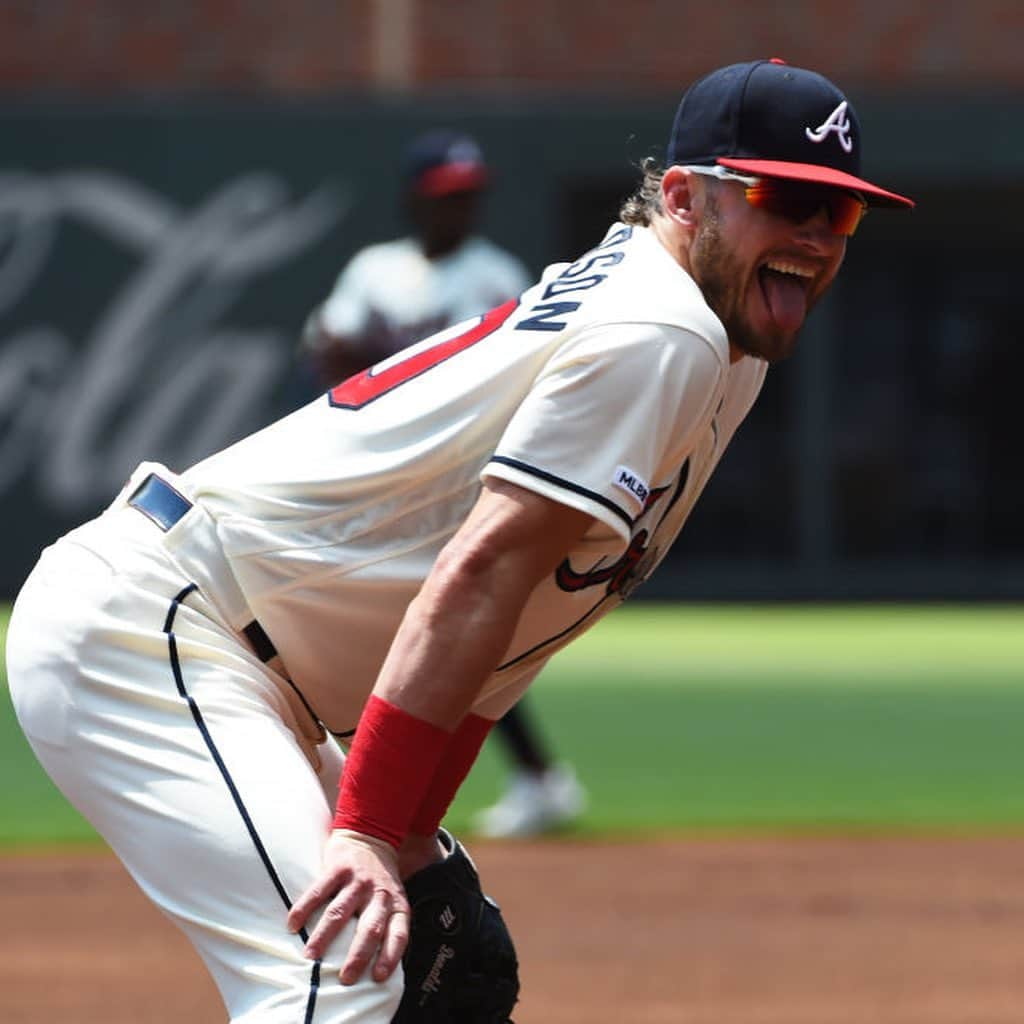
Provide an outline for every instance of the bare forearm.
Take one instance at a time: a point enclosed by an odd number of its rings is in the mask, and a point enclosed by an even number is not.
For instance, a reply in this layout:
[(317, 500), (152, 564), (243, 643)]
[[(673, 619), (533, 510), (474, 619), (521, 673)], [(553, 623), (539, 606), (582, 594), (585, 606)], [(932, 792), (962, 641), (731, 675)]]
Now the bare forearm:
[(419, 594), (410, 605), (376, 683), (374, 693), (420, 719), (450, 731), (456, 727), (508, 649), (525, 604), (537, 583), (553, 570), (592, 520), (584, 513), (558, 505), (498, 480), (489, 483), (466, 523), (441, 554)]
[[(307, 942), (307, 955), (318, 958), (352, 915), (358, 915), (359, 925), (340, 977), (347, 983), (357, 978), (376, 949), (374, 976), (380, 981), (396, 967), (407, 940), (408, 905), (398, 879), (440, 856), (431, 823), (444, 809), (485, 736), (484, 720), (466, 714), (508, 648), (531, 590), (555, 567), (591, 522), (587, 515), (499, 481), (487, 486), (464, 525), (442, 552), (418, 596), (409, 607), (363, 713), (346, 763), (333, 833), (326, 848), (324, 872), (291, 909), (289, 925), (299, 930), (317, 907), (330, 903)], [(441, 792), (428, 792), (436, 776)]]
[(452, 731), (474, 701), (488, 677), (495, 670), (508, 647), (528, 592), (521, 593), (506, 580), (504, 587), (488, 573), (471, 580), (433, 577), (409, 608), (373, 691), (380, 697), (433, 724)]

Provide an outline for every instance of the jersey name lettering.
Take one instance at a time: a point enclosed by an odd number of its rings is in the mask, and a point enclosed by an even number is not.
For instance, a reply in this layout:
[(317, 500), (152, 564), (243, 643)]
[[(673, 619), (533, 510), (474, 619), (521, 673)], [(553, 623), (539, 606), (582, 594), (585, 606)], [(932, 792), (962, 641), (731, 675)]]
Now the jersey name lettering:
[(617, 265), (626, 255), (620, 251), (611, 253), (599, 252), (589, 253), (568, 268), (548, 286), (542, 298), (547, 299), (576, 290), (586, 290), (594, 287), (606, 279), (607, 274), (594, 274), (583, 276), (592, 269), (604, 266), (611, 267)]
[(560, 277), (547, 286), (542, 298), (547, 299), (574, 291), (590, 289), (604, 281), (607, 275), (592, 275), (587, 278), (566, 280)]
[(597, 246), (595, 251), (604, 250), (623, 243), (630, 239), (633, 233), (633, 228), (629, 226), (623, 225), (617, 228), (604, 240)]
[[(606, 279), (607, 274), (593, 274), (583, 276), (595, 268), (616, 266), (625, 258), (625, 252), (603, 252), (610, 246), (623, 243), (631, 237), (631, 228), (623, 228), (615, 233), (594, 250), (586, 254), (565, 270), (547, 286), (542, 296), (543, 301), (575, 291), (588, 290), (598, 285)], [(529, 309), (529, 314), (536, 314), (521, 321), (516, 325), (515, 330), (561, 331), (568, 325), (565, 321), (554, 319), (575, 311), (580, 307), (581, 302), (549, 302), (545, 301)]]
[(520, 321), (514, 329), (519, 330), (560, 331), (567, 326), (565, 321), (554, 320), (549, 318), (561, 316), (576, 311), (580, 306), (581, 302), (556, 302), (539, 304), (531, 308), (530, 313), (538, 314)]

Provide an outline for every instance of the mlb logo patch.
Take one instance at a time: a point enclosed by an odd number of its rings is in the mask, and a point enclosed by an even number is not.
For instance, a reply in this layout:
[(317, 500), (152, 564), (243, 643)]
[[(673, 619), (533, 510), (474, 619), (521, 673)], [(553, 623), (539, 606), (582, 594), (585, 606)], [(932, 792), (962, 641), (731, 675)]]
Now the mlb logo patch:
[(642, 506), (646, 503), (650, 490), (649, 485), (640, 475), (626, 466), (621, 465), (616, 468), (612, 481), (615, 486), (627, 492)]

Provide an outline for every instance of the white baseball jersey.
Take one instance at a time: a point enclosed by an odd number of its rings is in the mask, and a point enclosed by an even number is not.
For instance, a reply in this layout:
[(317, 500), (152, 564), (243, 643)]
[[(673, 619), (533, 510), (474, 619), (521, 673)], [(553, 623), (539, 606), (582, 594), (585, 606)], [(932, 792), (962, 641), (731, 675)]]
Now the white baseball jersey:
[(341, 384), (323, 398), (185, 472), (180, 486), (214, 518), (217, 538), (248, 608), (274, 641), (296, 687), (327, 728), (340, 735), (352, 730), (407, 605), (479, 494), (482, 478), (499, 477), (589, 513), (595, 522), (555, 574), (535, 588), (497, 674), (486, 683), (477, 708), (503, 712), (551, 654), (621, 601), (661, 560), (761, 386), (766, 364), (746, 357), (731, 366), (725, 331), (693, 282), (647, 228), (612, 227), (602, 244), (573, 264), (554, 265), (519, 299), (427, 339)]
[(329, 334), (354, 339), (368, 333), (374, 337), (378, 351), (397, 351), (452, 324), (480, 314), (523, 292), (532, 281), (520, 261), (484, 237), (470, 237), (449, 254), (427, 259), (418, 240), (410, 237), (373, 245), (358, 252), (340, 274), (333, 289), (320, 311), (320, 323)]
[[(763, 382), (765, 364), (746, 358), (731, 364), (724, 330), (694, 283), (648, 230), (616, 225), (598, 247), (571, 265), (555, 265), (520, 298), (426, 340), (335, 387), (329, 394), (178, 476), (163, 467), (143, 464), (108, 511), (47, 549), (17, 598), (6, 639), (10, 692), (20, 724), (44, 767), (71, 802), (98, 829), (156, 905), (182, 928), (209, 967), (232, 1021), (266, 1024), (390, 1024), (402, 995), (402, 970), (380, 984), (365, 974), (355, 985), (340, 985), (337, 974), (358, 925), (352, 918), (321, 963), (303, 957), (306, 929), (291, 935), (284, 925), (288, 907), (319, 877), (342, 765), (340, 747), (325, 737), (317, 718), (339, 736), (352, 731), (404, 611), (489, 477), (503, 478), (593, 515), (593, 525), (553, 574), (534, 589), (499, 669), (486, 682), (475, 710), (496, 718), (508, 709), (550, 655), (623, 599), (658, 564)], [(173, 516), (153, 520), (128, 501), (151, 471), (172, 485)], [(270, 636), (282, 662), (241, 637), (254, 616)]]

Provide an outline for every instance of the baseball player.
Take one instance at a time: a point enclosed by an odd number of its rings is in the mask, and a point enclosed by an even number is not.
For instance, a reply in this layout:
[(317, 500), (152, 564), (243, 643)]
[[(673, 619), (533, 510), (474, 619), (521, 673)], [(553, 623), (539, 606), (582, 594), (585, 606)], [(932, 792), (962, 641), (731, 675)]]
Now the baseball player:
[[(372, 244), (358, 251), (344, 268), (327, 299), (309, 315), (302, 336), (299, 355), (321, 391), (425, 337), (519, 296), (531, 283), (526, 268), (515, 257), (475, 232), (482, 194), (490, 185), (491, 173), (474, 138), (444, 129), (419, 134), (408, 146), (404, 158), (403, 205), (413, 233), (397, 240)], [(495, 804), (481, 810), (474, 820), (475, 832), (490, 837), (526, 837), (561, 827), (576, 819), (585, 806), (585, 794), (570, 765), (556, 762), (522, 700), (498, 720), (496, 733), (514, 766), (504, 793)]]
[(327, 299), (308, 316), (299, 348), (322, 386), (327, 387), (448, 326), (480, 314), (523, 292), (531, 281), (525, 266), (514, 256), (475, 232), (481, 200), (491, 176), (478, 144), (470, 136), (440, 129), (417, 136), (405, 151), (403, 207), (413, 233), (400, 239), (372, 244), (358, 251), (343, 269)]
[[(521, 297), (427, 339), (332, 388), (329, 394), (180, 474), (144, 463), (105, 513), (45, 551), (15, 603), (7, 649), (11, 691), (20, 722), (46, 771), (109, 842), (150, 898), (184, 929), (213, 974), (233, 1022), (508, 1021), (516, 991), (514, 960), (466, 854), (439, 825), (493, 721), (510, 708), (553, 654), (626, 598), (661, 561), (758, 392), (769, 363), (789, 355), (807, 315), (836, 278), (849, 238), (868, 206), (910, 207), (912, 202), (861, 177), (859, 124), (848, 98), (824, 76), (774, 60), (722, 67), (690, 87), (677, 110), (663, 172), (647, 164), (641, 188), (597, 246), (571, 263), (552, 266)], [(446, 935), (480, 937), (486, 956), (445, 941)]]

